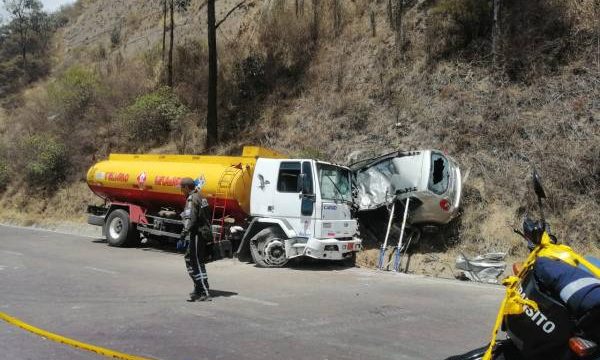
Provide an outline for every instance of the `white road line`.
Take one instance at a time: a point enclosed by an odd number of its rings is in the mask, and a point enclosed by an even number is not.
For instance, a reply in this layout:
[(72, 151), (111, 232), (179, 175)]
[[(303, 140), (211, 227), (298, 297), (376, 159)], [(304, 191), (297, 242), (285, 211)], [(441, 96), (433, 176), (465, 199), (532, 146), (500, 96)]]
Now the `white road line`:
[(82, 233), (74, 232), (69, 232), (47, 229), (42, 227), (30, 226), (22, 226), (0, 223), (0, 227), (13, 228), (13, 229), (26, 230), (43, 232), (59, 234), (66, 235), (81, 237), (96, 239), (98, 239), (101, 235), (96, 236), (88, 235)]
[(98, 268), (87, 266), (83, 268), (85, 268), (86, 269), (103, 273), (111, 274), (114, 275), (119, 273), (115, 271)]
[(249, 302), (255, 303), (268, 306), (279, 306), (279, 304), (274, 302), (271, 302), (253, 298), (237, 295), (231, 296), (231, 298), (232, 298), (244, 301)]
[(1, 252), (11, 255), (20, 256), (24, 256), (24, 254), (22, 253), (17, 252), (13, 251), (5, 250), (0, 250)]

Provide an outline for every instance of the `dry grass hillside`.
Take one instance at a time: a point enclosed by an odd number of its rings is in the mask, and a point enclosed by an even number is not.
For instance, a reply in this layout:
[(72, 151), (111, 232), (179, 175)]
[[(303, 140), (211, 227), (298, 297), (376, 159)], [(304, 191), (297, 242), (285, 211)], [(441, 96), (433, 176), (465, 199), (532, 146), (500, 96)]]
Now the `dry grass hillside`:
[[(309, 1), (253, 0), (235, 12), (218, 30), (220, 147), (215, 152), (235, 153), (246, 143), (260, 144), (294, 155), (313, 156), (344, 163), (351, 153), (375, 154), (394, 149), (438, 148), (456, 158), (467, 176), (460, 228), (460, 243), (450, 246), (452, 255), (460, 250), (472, 255), (487, 251), (507, 251), (512, 255), (522, 255), (523, 247), (508, 226), (517, 226), (525, 213), (536, 210), (530, 187), (530, 172), (534, 165), (543, 176), (549, 195), (548, 218), (559, 238), (585, 252), (599, 253), (600, 185), (600, 5), (592, 0), (504, 1), (498, 54), (492, 62), (490, 13), (488, 8), (476, 8), (474, 0), (407, 0), (400, 25), (392, 26), (388, 1)], [(8, 154), (21, 134), (62, 127), (51, 133), (78, 154), (70, 157), (72, 167), (57, 190), (30, 194), (17, 181), (10, 184), (0, 200), (4, 218), (35, 217), (81, 217), (84, 204), (93, 198), (80, 182), (88, 165), (112, 151), (204, 152), (207, 63), (205, 9), (201, 8), (203, 1), (193, 0), (188, 12), (176, 15), (175, 106), (182, 111), (174, 126), (167, 127), (158, 140), (136, 143), (136, 133), (124, 135), (123, 122), (133, 110), (124, 111), (139, 97), (156, 90), (165, 78), (159, 50), (162, 39), (161, 8), (152, 1), (82, 0), (75, 5), (81, 14), (56, 36), (57, 61), (53, 76), (23, 94), (23, 105), (0, 118), (0, 128)], [(73, 109), (56, 109), (57, 86), (75, 65), (92, 71), (90, 100)], [(217, 19), (222, 18), (238, 1), (217, 1)], [(75, 115), (63, 124), (49, 123), (47, 119), (62, 114)], [(110, 41), (116, 30), (120, 41)], [(424, 265), (431, 255), (423, 255)], [(191, 136), (181, 129), (192, 129)], [(424, 244), (417, 252), (429, 249)]]

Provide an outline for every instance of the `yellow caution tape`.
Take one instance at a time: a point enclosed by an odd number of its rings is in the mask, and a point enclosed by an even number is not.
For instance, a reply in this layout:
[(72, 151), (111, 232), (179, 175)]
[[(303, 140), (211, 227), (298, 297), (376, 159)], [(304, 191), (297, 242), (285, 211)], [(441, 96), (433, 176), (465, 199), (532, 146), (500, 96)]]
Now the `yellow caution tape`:
[(128, 354), (115, 351), (105, 348), (81, 342), (58, 335), (30, 325), (16, 318), (10, 316), (0, 311), (0, 319), (1, 319), (11, 324), (38, 335), (56, 342), (89, 351), (110, 358), (126, 360), (151, 360), (151, 359)]

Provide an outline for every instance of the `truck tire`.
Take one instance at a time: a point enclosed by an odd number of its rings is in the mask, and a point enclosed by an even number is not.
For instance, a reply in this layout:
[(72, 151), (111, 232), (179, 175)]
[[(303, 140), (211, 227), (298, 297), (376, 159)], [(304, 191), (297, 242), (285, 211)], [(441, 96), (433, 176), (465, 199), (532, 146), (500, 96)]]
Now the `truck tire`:
[(284, 241), (286, 237), (281, 230), (275, 227), (268, 227), (257, 233), (250, 241), (250, 248), (252, 257), (255, 263), (258, 267), (271, 268), (283, 267), (288, 263), (289, 259), (286, 257)]
[(124, 209), (116, 209), (109, 214), (105, 224), (105, 230), (107, 241), (109, 246), (118, 247), (123, 247), (135, 244), (137, 239), (139, 243), (139, 234), (130, 222), (129, 215)]

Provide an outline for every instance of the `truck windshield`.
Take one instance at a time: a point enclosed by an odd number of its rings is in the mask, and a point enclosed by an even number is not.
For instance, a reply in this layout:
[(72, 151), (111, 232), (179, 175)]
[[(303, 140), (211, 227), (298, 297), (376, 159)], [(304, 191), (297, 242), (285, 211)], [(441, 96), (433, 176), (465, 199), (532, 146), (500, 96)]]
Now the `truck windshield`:
[(317, 168), (320, 188), (321, 190), (321, 197), (323, 200), (352, 201), (349, 170), (332, 165), (318, 163)]

